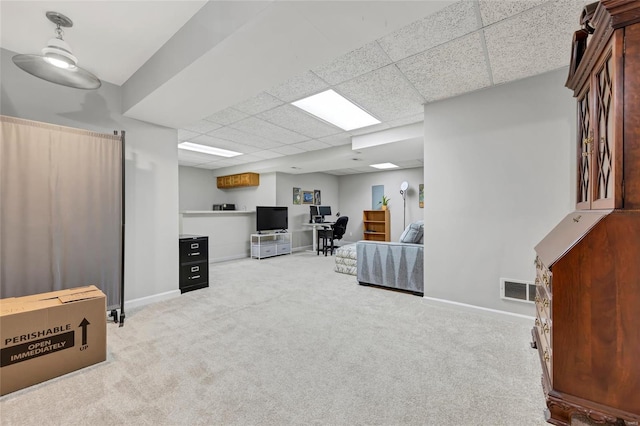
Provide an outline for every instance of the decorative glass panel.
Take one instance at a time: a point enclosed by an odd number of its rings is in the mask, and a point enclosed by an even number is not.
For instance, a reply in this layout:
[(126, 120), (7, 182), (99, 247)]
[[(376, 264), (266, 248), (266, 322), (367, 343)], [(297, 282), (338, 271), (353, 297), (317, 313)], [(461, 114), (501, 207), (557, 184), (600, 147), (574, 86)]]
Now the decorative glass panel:
[(586, 91), (582, 99), (578, 101), (578, 140), (581, 147), (582, 154), (578, 163), (578, 203), (590, 201), (589, 195), (590, 181), (590, 163), (591, 159), (589, 154), (590, 150), (590, 113), (589, 98), (590, 92)]
[(598, 132), (599, 139), (596, 145), (597, 153), (597, 178), (596, 199), (602, 199), (609, 198), (613, 195), (612, 165), (612, 158), (611, 145), (613, 142), (613, 134), (612, 136), (613, 124), (612, 122), (613, 114), (611, 109), (612, 105), (612, 89), (611, 74), (612, 62), (610, 57), (605, 63), (603, 68), (597, 76), (598, 87), (597, 92)]

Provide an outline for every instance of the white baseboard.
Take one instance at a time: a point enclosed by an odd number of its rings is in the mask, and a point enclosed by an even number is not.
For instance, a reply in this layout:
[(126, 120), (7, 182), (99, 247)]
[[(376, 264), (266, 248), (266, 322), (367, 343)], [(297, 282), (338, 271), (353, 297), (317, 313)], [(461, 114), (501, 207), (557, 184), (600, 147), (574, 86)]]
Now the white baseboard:
[(516, 313), (483, 307), (469, 304), (442, 299), (425, 296), (423, 296), (423, 299), (441, 304), (448, 305), (453, 305), (469, 309), (480, 310), (496, 314), (509, 316), (533, 322), (535, 319), (535, 317)]
[(127, 309), (135, 308), (155, 303), (166, 300), (172, 299), (180, 296), (181, 294), (180, 290), (176, 289), (168, 292), (162, 293), (157, 294), (136, 299), (129, 300), (125, 300), (125, 313)]
[(250, 254), (248, 253), (246, 254), (238, 254), (230, 256), (221, 257), (213, 258), (209, 258), (209, 264), (219, 263), (233, 260), (249, 258)]

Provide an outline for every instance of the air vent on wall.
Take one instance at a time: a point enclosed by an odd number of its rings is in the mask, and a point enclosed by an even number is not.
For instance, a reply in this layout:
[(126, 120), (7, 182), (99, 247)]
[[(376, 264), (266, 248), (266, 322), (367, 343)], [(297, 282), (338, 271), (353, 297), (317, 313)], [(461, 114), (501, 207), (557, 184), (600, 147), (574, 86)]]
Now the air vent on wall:
[(500, 281), (500, 295), (502, 299), (511, 300), (529, 303), (533, 303), (535, 299), (535, 291), (536, 293), (535, 285), (531, 282), (501, 278)]

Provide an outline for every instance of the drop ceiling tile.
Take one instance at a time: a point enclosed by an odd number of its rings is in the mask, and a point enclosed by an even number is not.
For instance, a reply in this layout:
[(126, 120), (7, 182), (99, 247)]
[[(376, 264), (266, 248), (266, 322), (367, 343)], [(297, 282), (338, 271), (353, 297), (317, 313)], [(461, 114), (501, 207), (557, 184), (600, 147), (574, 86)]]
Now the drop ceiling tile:
[(502, 21), (484, 30), (487, 49), (492, 70), (494, 83), (499, 84), (539, 74), (548, 71), (560, 68), (568, 65), (570, 57), (568, 53), (571, 47), (573, 32), (579, 28), (578, 19), (583, 8), (588, 3), (581, 1), (564, 1), (560, 2), (550, 2), (537, 8), (526, 11), (510, 19)]
[(225, 158), (220, 160), (216, 162), (218, 166), (224, 167), (242, 164), (246, 163), (242, 157), (245, 157), (243, 156), (238, 156), (240, 157)]
[[(245, 154), (252, 153), (261, 149), (253, 146), (230, 141), (225, 139), (217, 138), (207, 135), (202, 135), (192, 140), (194, 142), (218, 148), (239, 152)], [(267, 141), (268, 144), (271, 141)]]
[(218, 138), (246, 145), (253, 146), (262, 147), (262, 149), (269, 149), (276, 146), (282, 145), (256, 135), (240, 131), (234, 128), (228, 126), (215, 130), (208, 135)]
[(313, 70), (316, 74), (329, 83), (335, 85), (346, 81), (379, 68), (389, 65), (392, 61), (376, 41), (352, 51), (342, 56), (328, 64)]
[(301, 75), (291, 78), (282, 84), (267, 90), (268, 93), (285, 102), (291, 102), (322, 91), (330, 86), (326, 82), (309, 70)]
[(335, 170), (326, 171), (323, 173), (325, 173), (338, 176), (346, 175), (358, 174), (362, 173), (354, 169), (337, 169)]
[(292, 145), (293, 147), (301, 149), (305, 151), (311, 151), (329, 148), (331, 147), (331, 145), (321, 142), (318, 140), (310, 140), (305, 142), (297, 143)]
[(322, 142), (334, 146), (351, 145), (351, 134), (346, 132), (341, 133), (336, 135), (329, 136), (322, 138), (317, 138)]
[(178, 129), (177, 134), (178, 132), (178, 141), (183, 142), (183, 141), (187, 141), (200, 135), (200, 133), (195, 132), (183, 129)]
[(214, 163), (209, 163), (199, 164), (193, 167), (195, 167), (203, 169), (214, 170), (225, 166), (220, 165), (216, 162), (212, 162)]
[(336, 86), (336, 91), (357, 104), (382, 121), (392, 120), (409, 115), (416, 114), (424, 110), (422, 105), (424, 101), (422, 97), (409, 83), (395, 65), (389, 65)]
[(281, 157), (285, 155), (277, 152), (275, 151), (286, 146), (282, 147), (275, 148), (272, 150), (263, 150), (255, 152), (253, 155), (262, 159), (271, 159)]
[(262, 91), (261, 93), (254, 97), (234, 106), (234, 108), (249, 115), (253, 115), (270, 109), (283, 104), (283, 102), (269, 94)]
[(396, 161), (395, 164), (402, 168), (414, 168), (423, 167), (423, 163), (421, 160), (417, 159), (409, 159), (411, 160)]
[(392, 128), (424, 121), (424, 114), (423, 112), (418, 114), (408, 116), (394, 120), (388, 121), (387, 124)]
[(221, 125), (228, 125), (240, 120), (248, 117), (248, 115), (236, 109), (230, 107), (220, 111), (206, 118), (207, 121), (211, 121), (217, 123)]
[(306, 140), (308, 137), (283, 128), (255, 117), (249, 117), (249, 118), (242, 120), (231, 125), (231, 127), (246, 133), (248, 133), (262, 137), (279, 143), (280, 144), (287, 144), (299, 142)]
[(400, 69), (425, 98), (429, 102), (454, 96), (479, 89), (490, 85), (491, 83), (479, 32), (471, 34), (396, 63)]
[(394, 61), (400, 60), (455, 39), (479, 29), (480, 24), (476, 10), (475, 2), (467, 1), (461, 1), (400, 29), (378, 40), (381, 46)]
[(277, 147), (284, 146), (281, 143), (262, 138), (261, 137), (259, 142), (254, 140), (255, 139), (247, 138), (243, 144), (246, 145), (255, 147), (260, 149), (261, 150), (268, 149), (272, 149)]
[(190, 140), (192, 142), (209, 146), (222, 148), (229, 149), (225, 147), (230, 144), (229, 141), (213, 137), (209, 135), (200, 135)]
[(479, 4), (483, 25), (487, 26), (507, 18), (518, 14), (524, 11), (540, 5), (548, 1), (549, 0), (529, 0), (507, 1), (483, 0), (479, 0)]
[(271, 150), (282, 155), (292, 155), (299, 154), (305, 152), (309, 151), (308, 150), (299, 148), (294, 145), (286, 145), (281, 147), (275, 148)]
[[(359, 173), (370, 173), (387, 171), (389, 170), (381, 169), (377, 169), (368, 165), (366, 166), (365, 166), (354, 169), (355, 170)], [(397, 169), (391, 169), (394, 170), (399, 170)]]
[(388, 124), (383, 122), (383, 123), (378, 124), (359, 129), (353, 130), (348, 132), (349, 134), (353, 136), (366, 134), (390, 128)]
[(243, 153), (244, 154), (254, 154), (264, 149), (264, 148), (249, 145), (245, 144), (241, 144), (232, 142), (228, 142), (228, 147), (223, 147), (224, 149), (228, 149)]
[(224, 157), (215, 156), (211, 155), (183, 149), (178, 149), (178, 159), (184, 161), (195, 163), (201, 163), (214, 161)]
[(200, 164), (199, 162), (195, 162), (182, 160), (179, 159), (178, 161), (178, 165), (181, 166), (194, 167), (199, 164)]
[(242, 162), (238, 164), (243, 164), (255, 162), (264, 160), (265, 159), (254, 154), (246, 154), (248, 155), (244, 155), (241, 157), (233, 157)]
[(185, 130), (202, 134), (207, 133), (221, 127), (219, 124), (204, 120), (201, 120), (197, 122), (189, 125), (183, 126)]
[(288, 104), (286, 104), (257, 115), (257, 117), (271, 123), (296, 132), (311, 138), (317, 138), (332, 135), (341, 132), (341, 129), (326, 123), (315, 118), (298, 108)]

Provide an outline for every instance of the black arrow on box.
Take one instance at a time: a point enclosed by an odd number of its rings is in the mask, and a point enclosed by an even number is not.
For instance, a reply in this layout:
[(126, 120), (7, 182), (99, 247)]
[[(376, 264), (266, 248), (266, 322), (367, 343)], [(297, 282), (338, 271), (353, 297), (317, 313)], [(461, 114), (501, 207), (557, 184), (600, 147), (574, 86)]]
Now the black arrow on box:
[(82, 328), (82, 344), (83, 346), (87, 344), (87, 325), (89, 325), (90, 324), (88, 320), (85, 318), (83, 318), (83, 320), (80, 324), (79, 326)]

